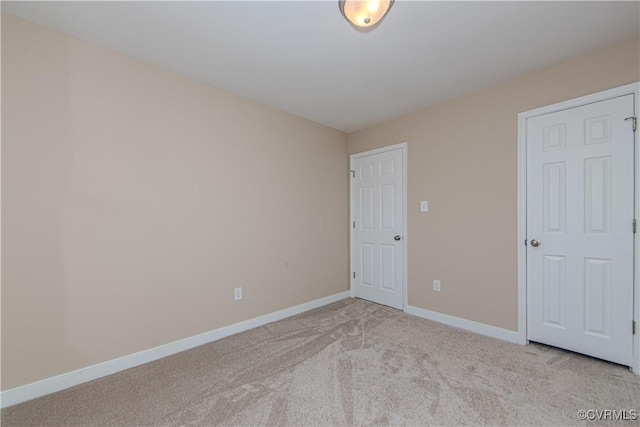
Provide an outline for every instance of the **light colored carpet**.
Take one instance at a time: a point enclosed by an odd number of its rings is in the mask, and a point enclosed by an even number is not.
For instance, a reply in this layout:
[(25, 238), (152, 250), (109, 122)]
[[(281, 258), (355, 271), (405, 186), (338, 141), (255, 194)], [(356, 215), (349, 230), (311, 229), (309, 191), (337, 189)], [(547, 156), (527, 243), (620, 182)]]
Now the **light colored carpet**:
[[(579, 409), (611, 409), (640, 410), (640, 378), (623, 367), (541, 345), (519, 346), (467, 332), (405, 314), (399, 311), (357, 299), (348, 299), (322, 308), (249, 331), (145, 365), (3, 410), (1, 416), (2, 425), (95, 425), (106, 426), (161, 425), (545, 425), (601, 424), (596, 421), (579, 421), (575, 415)], [(639, 421), (626, 421), (623, 425), (639, 425)]]

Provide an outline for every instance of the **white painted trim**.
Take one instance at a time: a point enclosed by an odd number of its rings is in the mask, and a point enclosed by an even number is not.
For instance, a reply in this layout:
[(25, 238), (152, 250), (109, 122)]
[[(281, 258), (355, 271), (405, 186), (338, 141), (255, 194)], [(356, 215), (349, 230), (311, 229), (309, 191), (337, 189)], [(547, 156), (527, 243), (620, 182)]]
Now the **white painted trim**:
[[(640, 83), (634, 83), (623, 86), (524, 112), (518, 114), (518, 230), (517, 235), (518, 243), (518, 343), (527, 344), (526, 317), (526, 250), (524, 243), (526, 235), (526, 120), (532, 117), (564, 110), (631, 94), (634, 94), (635, 104), (634, 116), (640, 114)], [(638, 329), (640, 325), (640, 241), (636, 234), (635, 239), (634, 270), (634, 318)], [(640, 128), (635, 134), (636, 153), (635, 164), (635, 217), (639, 219), (640, 207), (640, 149), (638, 147)], [(640, 330), (633, 337), (633, 356), (631, 369), (640, 376)]]
[(519, 117), (522, 116), (529, 118), (541, 115), (565, 110), (606, 100), (631, 94), (638, 93), (638, 89), (640, 86), (640, 82), (622, 86), (591, 94), (577, 98), (545, 106), (519, 113)]
[(403, 221), (403, 255), (404, 253), (403, 262), (403, 295), (404, 303), (403, 308), (405, 311), (408, 306), (408, 249), (409, 236), (408, 233), (408, 143), (405, 142), (401, 144), (403, 148), (403, 154), (402, 158), (403, 164)]
[(489, 325), (453, 316), (440, 313), (417, 307), (407, 305), (405, 312), (409, 314), (462, 329), (490, 337), (514, 343), (519, 343), (519, 337), (517, 332)]
[(518, 343), (522, 345), (528, 344), (527, 335), (527, 325), (526, 321), (527, 311), (526, 286), (526, 247), (524, 244), (526, 237), (527, 214), (526, 203), (526, 186), (527, 182), (526, 177), (526, 119), (525, 112), (518, 114), (518, 135), (517, 164), (518, 171), (517, 186), (517, 252), (518, 308)]
[(275, 312), (230, 325), (166, 344), (70, 372), (5, 391), (0, 394), (0, 407), (6, 407), (59, 391), (156, 360), (202, 345), (251, 329), (333, 303), (349, 297), (349, 290)]
[[(640, 291), (640, 240), (637, 233), (634, 237), (634, 251), (634, 319), (636, 323), (636, 333), (633, 338), (633, 360), (631, 369), (635, 374), (640, 375), (640, 329)], [(635, 159), (635, 168), (634, 172), (635, 178), (635, 191), (634, 193), (635, 203), (634, 217), (640, 220), (640, 149), (639, 145), (640, 139), (640, 129), (634, 133)], [(637, 118), (640, 114), (640, 82), (633, 85), (629, 85), (629, 90), (633, 90), (635, 102), (634, 109), (634, 114)]]
[(355, 153), (350, 155), (350, 158), (354, 159), (357, 158), (384, 153), (385, 152), (394, 150), (400, 148), (406, 150), (408, 146), (408, 142), (399, 143), (370, 150), (362, 152)]
[[(378, 154), (393, 150), (402, 149), (403, 178), (403, 235), (402, 239), (403, 251), (403, 281), (402, 285), (403, 293), (403, 312), (408, 306), (408, 226), (407, 197), (408, 191), (407, 187), (408, 179), (408, 141), (350, 155), (350, 170), (354, 170), (354, 163), (357, 158)], [(355, 297), (353, 278), (354, 253), (353, 248), (353, 234), (354, 230), (351, 224), (354, 220), (354, 201), (353, 197), (354, 191), (354, 180), (350, 177), (350, 218), (349, 222), (350, 238), (350, 293), (351, 297)]]

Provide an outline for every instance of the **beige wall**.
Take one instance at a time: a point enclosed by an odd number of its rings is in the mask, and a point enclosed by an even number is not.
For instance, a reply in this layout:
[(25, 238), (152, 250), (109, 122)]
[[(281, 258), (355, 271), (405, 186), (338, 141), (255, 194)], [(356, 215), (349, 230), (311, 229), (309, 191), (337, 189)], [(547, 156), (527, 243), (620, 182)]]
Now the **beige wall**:
[[(346, 134), (175, 75), (121, 55), (4, 14), (2, 18), (2, 385), (5, 390), (347, 290), (348, 282), (348, 162)], [(244, 286), (244, 300), (233, 303), (233, 287)]]
[[(567, 61), (558, 65), (452, 101), (349, 135), (349, 152), (355, 153), (404, 141), (408, 141), (408, 219), (409, 247), (408, 298), (411, 305), (511, 330), (517, 330), (517, 113), (546, 105), (634, 82), (640, 81), (639, 44), (637, 39), (602, 51)], [(431, 290), (434, 277), (443, 281), (440, 294)], [(429, 200), (429, 213), (419, 213), (420, 200)]]

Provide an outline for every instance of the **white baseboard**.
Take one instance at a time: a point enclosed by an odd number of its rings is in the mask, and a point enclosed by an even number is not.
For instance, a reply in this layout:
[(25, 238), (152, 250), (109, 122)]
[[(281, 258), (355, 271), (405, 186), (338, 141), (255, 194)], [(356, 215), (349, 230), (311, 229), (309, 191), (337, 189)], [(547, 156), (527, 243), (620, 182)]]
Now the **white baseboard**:
[(251, 329), (339, 301), (350, 297), (350, 291), (346, 291), (241, 322), (176, 341), (146, 350), (70, 372), (5, 391), (0, 394), (0, 407), (4, 408), (13, 405), (62, 390), (118, 372), (150, 362), (205, 344)]
[(407, 305), (405, 311), (406, 313), (462, 329), (483, 335), (514, 343), (520, 343), (519, 335), (517, 332), (477, 322), (428, 310), (421, 308)]

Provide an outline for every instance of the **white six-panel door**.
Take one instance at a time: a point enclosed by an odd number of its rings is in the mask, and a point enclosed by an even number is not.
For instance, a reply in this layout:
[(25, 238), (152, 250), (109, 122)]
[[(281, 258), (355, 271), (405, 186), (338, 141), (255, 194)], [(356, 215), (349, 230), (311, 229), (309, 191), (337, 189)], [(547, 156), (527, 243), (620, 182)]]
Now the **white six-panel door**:
[(633, 94), (526, 119), (527, 167), (527, 338), (626, 365), (632, 365), (633, 275), (634, 237), (632, 225), (634, 216), (634, 138), (631, 123), (624, 119), (634, 115), (634, 101)]
[(403, 205), (403, 148), (398, 148), (373, 154), (354, 157), (352, 165), (353, 170), (352, 201), (352, 289), (355, 296), (399, 309), (403, 309), (403, 222), (404, 218)]

